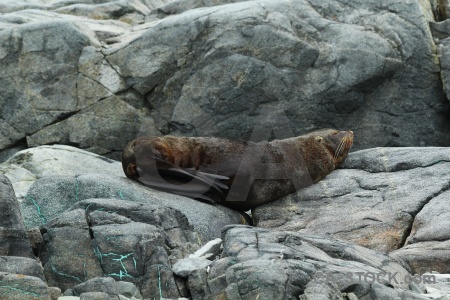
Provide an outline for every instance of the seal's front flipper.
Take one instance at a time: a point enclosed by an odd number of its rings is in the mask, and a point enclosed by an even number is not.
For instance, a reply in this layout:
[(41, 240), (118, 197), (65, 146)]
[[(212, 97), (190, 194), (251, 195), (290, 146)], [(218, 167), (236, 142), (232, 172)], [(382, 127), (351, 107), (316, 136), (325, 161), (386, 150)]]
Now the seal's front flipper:
[(221, 193), (229, 188), (218, 180), (227, 180), (228, 177), (219, 175), (201, 172), (194, 169), (184, 169), (173, 167), (156, 170), (157, 169), (147, 170), (138, 167), (137, 170), (139, 174), (138, 180), (145, 185), (155, 189), (173, 193), (192, 198), (203, 200), (210, 203), (216, 202), (204, 194), (212, 188)]

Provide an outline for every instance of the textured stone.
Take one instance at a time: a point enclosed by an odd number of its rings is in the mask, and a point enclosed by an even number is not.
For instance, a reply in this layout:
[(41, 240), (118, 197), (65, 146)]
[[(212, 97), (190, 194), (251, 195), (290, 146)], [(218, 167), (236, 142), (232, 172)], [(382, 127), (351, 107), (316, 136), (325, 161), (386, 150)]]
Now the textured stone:
[(200, 269), (204, 269), (212, 263), (210, 260), (198, 257), (188, 257), (190, 258), (185, 258), (177, 261), (172, 267), (173, 272), (177, 275), (181, 277), (186, 278), (193, 272)]
[(75, 111), (77, 102), (76, 85), (78, 59), (83, 47), (89, 44), (89, 37), (72, 23), (65, 21), (54, 21), (28, 24), (0, 31), (0, 57), (2, 61), (2, 75), (0, 79), (0, 104), (3, 108), (0, 112), (0, 150), (12, 146), (29, 134), (58, 120)]
[[(421, 229), (425, 235), (434, 230), (429, 240), (439, 243), (443, 237), (448, 238), (449, 233), (444, 220), (448, 213), (437, 200), (448, 197), (450, 174), (448, 170), (450, 163), (450, 148), (430, 148), (378, 148), (363, 150), (351, 153), (339, 170), (335, 170), (320, 182), (277, 201), (254, 209), (253, 216), (257, 226), (308, 233), (320, 234), (353, 242), (386, 253), (403, 247), (417, 215), (421, 221), (426, 215), (428, 227)], [(435, 222), (437, 215), (425, 211), (441, 211), (444, 224), (442, 226)], [(435, 267), (428, 265), (430, 271)], [(414, 231), (410, 241), (414, 240)]]
[[(449, 104), (445, 96), (447, 89), (446, 42), (442, 43), (439, 61), (429, 23), (433, 22), (435, 30), (445, 31), (445, 25), (440, 22), (449, 5), (435, 1), (414, 0), (407, 2), (369, 0), (354, 4), (335, 0), (313, 1), (298, 0), (292, 1), (181, 0), (39, 1), (7, 1), (0, 3), (0, 57), (5, 67), (0, 80), (0, 105), (5, 108), (0, 115), (0, 149), (8, 156), (19, 147), (57, 143), (69, 144), (116, 159), (127, 142), (143, 134), (159, 135), (164, 134), (200, 135), (250, 139), (255, 126), (263, 122), (269, 138), (272, 132), (297, 135), (322, 127), (334, 127), (353, 130), (365, 139), (355, 139), (355, 149), (383, 146), (450, 146), (450, 126), (446, 115)], [(269, 105), (270, 114), (260, 114)]]
[[(368, 294), (379, 295), (401, 295), (401, 299), (410, 299), (406, 296), (417, 296), (411, 291), (399, 291), (391, 287), (408, 289), (408, 285), (402, 280), (411, 275), (401, 265), (387, 256), (366, 248), (345, 242), (319, 236), (289, 232), (273, 231), (266, 229), (243, 226), (231, 226), (224, 228), (224, 249), (220, 259), (212, 263), (208, 271), (198, 270), (192, 273), (188, 279), (193, 299), (213, 298), (220, 295), (229, 299), (250, 298), (271, 299), (296, 299), (304, 293), (309, 294), (308, 286), (314, 286), (313, 280), (320, 285), (330, 281), (337, 283), (333, 290), (353, 292), (359, 299)], [(370, 284), (370, 274), (380, 274), (384, 272), (385, 276), (381, 275), (380, 283)], [(395, 274), (397, 280), (389, 279), (388, 274)], [(376, 297), (372, 299), (395, 299), (393, 298)], [(412, 299), (426, 299), (418, 296)]]
[[(115, 280), (111, 278), (107, 277), (97, 277), (99, 278), (94, 278), (78, 285), (74, 286), (74, 294), (80, 296), (80, 298), (83, 298), (83, 294), (91, 292), (101, 292), (106, 294), (106, 298), (97, 298), (99, 299), (108, 299), (108, 297), (112, 299), (118, 299), (118, 293), (117, 289), (115, 285)], [(86, 297), (85, 300), (92, 299), (92, 300), (97, 299), (95, 297), (89, 298)]]
[[(47, 223), (44, 237), (46, 242), (40, 253), (49, 284), (58, 286), (63, 290), (76, 284), (82, 284), (74, 288), (75, 295), (79, 295), (83, 292), (107, 291), (109, 287), (99, 291), (96, 286), (101, 285), (102, 281), (94, 278), (104, 275), (110, 277), (108, 285), (111, 285), (114, 279), (132, 282), (138, 287), (145, 298), (153, 298), (162, 294), (167, 297), (181, 297), (171, 267), (172, 262), (186, 256), (199, 248), (199, 237), (192, 229), (184, 215), (175, 209), (160, 205), (154, 205), (107, 199), (92, 199), (78, 202), (74, 207)], [(139, 299), (139, 291), (135, 290), (132, 295)], [(114, 285), (118, 293), (119, 287)]]
[(48, 288), (44, 281), (38, 278), (24, 275), (20, 274), (13, 274), (0, 272), (0, 299), (15, 300), (44, 300), (50, 299), (50, 295), (48, 291)]
[(8, 273), (13, 274), (21, 274), (42, 279), (40, 280), (45, 281), (45, 278), (43, 272), (43, 268), (41, 264), (33, 258), (29, 258), (13, 256), (0, 256), (0, 272)]
[(12, 185), (8, 178), (4, 175), (0, 175), (0, 208), (1, 206), (0, 215), (0, 256), (12, 256), (34, 258), (34, 256), (24, 225), (19, 203), (16, 198)]
[(191, 199), (163, 192), (155, 191), (126, 178), (91, 174), (76, 176), (59, 176), (42, 178), (34, 183), (21, 205), (26, 227), (29, 228), (42, 225), (66, 210), (79, 201), (94, 198), (116, 199), (115, 201), (125, 200), (144, 204), (161, 205), (171, 207), (180, 211), (186, 216), (189, 222), (200, 235), (202, 241), (208, 241), (219, 237), (222, 226), (233, 224), (242, 224), (246, 222), (239, 213), (219, 205), (212, 205)]
[(42, 146), (21, 151), (15, 155), (6, 162), (0, 165), (0, 173), (6, 175), (11, 181), (19, 201), (22, 202), (27, 194), (29, 189), (37, 179), (48, 176), (56, 176), (61, 175), (74, 176), (86, 173), (91, 173), (104, 174), (114, 176), (123, 176), (122, 165), (116, 161), (74, 147), (63, 145), (53, 145), (51, 146)]
[(131, 299), (134, 297), (134, 299), (143, 299), (143, 298), (138, 288), (133, 284), (129, 282), (123, 281), (117, 281), (116, 284), (115, 284), (119, 294), (119, 296), (123, 296), (128, 298)]
[(200, 257), (212, 260), (214, 259), (220, 254), (223, 243), (223, 241), (219, 238), (218, 238), (211, 241), (210, 241), (203, 246), (194, 253), (189, 256), (190, 257)]

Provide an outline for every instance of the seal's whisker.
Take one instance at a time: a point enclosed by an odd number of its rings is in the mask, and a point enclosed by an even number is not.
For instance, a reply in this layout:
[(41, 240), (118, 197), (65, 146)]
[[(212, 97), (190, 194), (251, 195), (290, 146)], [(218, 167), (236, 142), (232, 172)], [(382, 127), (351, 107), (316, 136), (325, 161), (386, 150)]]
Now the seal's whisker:
[(341, 140), (334, 154), (334, 158), (338, 158), (341, 153), (341, 151), (344, 147), (343, 146), (345, 142), (345, 138)]

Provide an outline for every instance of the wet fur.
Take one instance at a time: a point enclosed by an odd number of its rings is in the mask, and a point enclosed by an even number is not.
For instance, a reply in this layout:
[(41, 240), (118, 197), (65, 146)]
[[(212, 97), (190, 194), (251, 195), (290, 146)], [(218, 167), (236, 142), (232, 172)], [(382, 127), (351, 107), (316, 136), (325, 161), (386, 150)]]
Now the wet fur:
[[(353, 133), (349, 131), (339, 131), (331, 129), (325, 129), (297, 137), (269, 142), (261, 142), (257, 143), (208, 137), (176, 137), (172, 136), (156, 137), (141, 137), (131, 142), (124, 150), (122, 158), (123, 168), (126, 176), (153, 188), (207, 201), (217, 202), (237, 210), (243, 211), (276, 200), (322, 179), (343, 162), (353, 142)], [(243, 192), (250, 187), (247, 197)], [(259, 175), (255, 174), (255, 170), (259, 170)], [(294, 182), (287, 178), (295, 178)], [(240, 177), (236, 178), (238, 170)]]

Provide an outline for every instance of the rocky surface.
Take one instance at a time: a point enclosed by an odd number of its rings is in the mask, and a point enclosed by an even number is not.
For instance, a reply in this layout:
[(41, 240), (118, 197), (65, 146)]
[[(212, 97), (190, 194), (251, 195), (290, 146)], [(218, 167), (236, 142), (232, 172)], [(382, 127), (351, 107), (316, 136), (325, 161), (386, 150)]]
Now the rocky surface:
[(15, 193), (11, 184), (7, 177), (0, 175), (0, 208), (1, 206), (0, 215), (0, 257), (5, 256), (29, 257), (28, 258), (34, 257), (28, 237), (25, 228), (19, 204), (16, 199)]
[[(66, 163), (88, 156), (93, 167), (102, 162), (114, 169), (117, 163), (96, 155), (74, 150), (68, 146), (47, 146), (34, 149), (33, 155), (25, 155), (29, 150), (17, 154), (0, 166), (5, 169), (26, 167), (40, 175), (27, 191), (21, 202), (17, 200), (9, 180), (3, 175), (2, 198), (8, 213), (3, 219), (4, 224), (17, 224), (3, 227), (3, 240), (8, 241), (18, 227), (22, 233), (20, 243), (0, 257), (0, 272), (4, 272), (7, 283), (0, 292), (11, 299), (18, 293), (44, 298), (60, 289), (66, 297), (77, 297), (81, 299), (135, 299), (160, 297), (169, 298), (190, 297), (194, 299), (239, 299), (258, 296), (262, 299), (341, 299), (371, 295), (375, 299), (444, 299), (448, 292), (448, 282), (434, 280), (439, 273), (448, 273), (448, 214), (446, 208), (450, 151), (446, 148), (374, 148), (350, 153), (342, 168), (333, 172), (317, 184), (253, 211), (256, 227), (243, 226), (227, 227), (220, 233), (224, 225), (241, 223), (241, 215), (226, 208), (152, 190), (121, 176), (100, 174), (76, 174), (84, 165), (66, 171), (73, 175), (62, 175)], [(53, 152), (68, 159), (39, 163), (32, 160)], [(129, 286), (120, 294), (118, 282), (133, 284)], [(10, 256), (14, 253), (24, 253), (24, 257)], [(54, 169), (57, 175), (47, 176)], [(419, 274), (415, 282), (412, 274)]]
[(22, 299), (26, 300), (37, 299), (48, 299), (50, 294), (45, 279), (43, 272), (42, 265), (36, 260), (29, 241), (20, 210), (20, 206), (16, 199), (12, 185), (6, 176), (0, 175), (0, 280), (0, 299)]
[[(308, 285), (318, 284), (322, 289), (328, 284), (334, 285), (333, 298), (322, 299), (337, 299), (341, 291), (355, 294), (358, 299), (363, 299), (364, 295), (371, 294), (376, 299), (429, 299), (424, 296), (418, 295), (408, 289), (408, 285), (403, 281), (411, 274), (395, 261), (386, 256), (369, 249), (349, 243), (333, 240), (320, 236), (288, 232), (272, 231), (267, 229), (244, 226), (224, 228), (224, 249), (220, 259), (212, 263), (207, 270), (203, 268), (189, 275), (188, 280), (193, 299), (245, 299), (251, 297), (262, 299), (297, 299), (303, 295), (308, 299)], [(375, 274), (384, 274), (384, 277), (377, 282)], [(397, 280), (387, 274), (393, 274), (401, 280)], [(392, 287), (403, 288), (403, 290), (397, 290)]]
[[(40, 251), (47, 281), (50, 285), (60, 287), (63, 291), (76, 285), (73, 292), (79, 295), (88, 290), (104, 292), (117, 293), (107, 286), (115, 284), (115, 280), (124, 280), (132, 282), (137, 285), (145, 298), (152, 298), (157, 297), (162, 293), (167, 296), (174, 297), (183, 296), (178, 293), (176, 280), (170, 266), (172, 262), (185, 256), (199, 248), (200, 239), (187, 220), (179, 211), (166, 207), (133, 203), (128, 201), (115, 201), (111, 199), (100, 200), (100, 199), (83, 201), (51, 221), (43, 229), (44, 243)], [(77, 286), (91, 278), (106, 276), (110, 277), (108, 285), (104, 282), (98, 283), (94, 280), (89, 281), (89, 285)], [(94, 286), (102, 286), (101, 291)]]
[(235, 223), (242, 224), (246, 222), (243, 215), (221, 206), (214, 207), (198, 201), (149, 189), (125, 178), (120, 162), (69, 146), (59, 145), (53, 146), (43, 146), (21, 151), (7, 161), (0, 165), (0, 172), (7, 176), (11, 181), (21, 206), (27, 229), (44, 224), (79, 201), (94, 198), (125, 200), (141, 203), (162, 204), (178, 209), (185, 214), (200, 234), (203, 241), (206, 242), (220, 236), (222, 226)]
[(0, 165), (0, 174), (4, 174), (11, 182), (17, 197), (21, 203), (27, 194), (29, 189), (35, 181), (43, 177), (52, 176), (75, 176), (87, 173), (108, 175), (109, 176), (123, 176), (122, 165), (118, 162), (74, 147), (63, 145), (55, 145), (51, 146), (42, 146), (23, 150), (16, 154), (10, 159)]
[[(270, 0), (239, 1), (235, 0), (2, 0), (0, 6), (0, 175), (0, 274), (0, 299), (58, 299), (100, 299), (192, 298), (199, 299), (449, 299), (450, 295), (449, 179), (450, 149), (449, 95), (450, 87), (450, 5), (448, 1)], [(345, 164), (317, 184), (253, 211), (254, 227), (238, 226), (245, 221), (238, 212), (150, 189), (125, 179), (119, 162), (121, 151), (129, 141), (141, 135), (169, 134), (225, 137), (257, 140), (288, 137), (326, 126), (355, 131), (355, 145)], [(445, 146), (421, 148), (416, 146)]]
[(218, 205), (214, 206), (187, 198), (162, 192), (151, 190), (127, 179), (97, 175), (87, 174), (74, 177), (70, 176), (50, 177), (40, 179), (31, 187), (21, 206), (25, 221), (25, 225), (28, 229), (37, 226), (43, 225), (71, 207), (79, 201), (87, 199), (108, 199), (113, 202), (129, 201), (139, 204), (149, 204), (177, 209), (183, 214), (199, 233), (202, 240), (206, 242), (219, 236), (222, 226), (230, 224), (242, 224), (246, 221), (239, 213)]
[(263, 227), (324, 235), (353, 242), (360, 245), (386, 253), (392, 252), (393, 257), (404, 259), (415, 273), (422, 274), (427, 271), (450, 272), (448, 261), (450, 233), (448, 223), (450, 212), (445, 204), (450, 196), (450, 148), (430, 148), (377, 148), (358, 151), (350, 154), (340, 169), (333, 172), (324, 180), (312, 186), (290, 195), (281, 200), (256, 208), (253, 213), (255, 225)]
[[(295, 135), (318, 128), (333, 127), (353, 129), (360, 138), (355, 140), (355, 149), (383, 146), (450, 146), (448, 115), (447, 80), (446, 2), (412, 0), (408, 2), (385, 1), (381, 4), (378, 0), (352, 2), (335, 0), (319, 1), (274, 1), (266, 0), (244, 1), (227, 0), (203, 1), (194, 0), (160, 1), (143, 0), (59, 1), (30, 0), (25, 2), (2, 1), (0, 7), (0, 57), (3, 69), (0, 81), (0, 149), (4, 158), (23, 148), (47, 144), (67, 144), (117, 159), (126, 143), (142, 134), (214, 135), (223, 137), (249, 139), (256, 124), (264, 122), (269, 135), (272, 128), (275, 133), (289, 125)], [(427, 22), (434, 22), (434, 30)]]
[(50, 294), (47, 286), (45, 282), (40, 279), (36, 277), (28, 276), (21, 274), (15, 274), (0, 272), (0, 280), (1, 284), (0, 289), (0, 298), (10, 300), (33, 300), (50, 299)]

